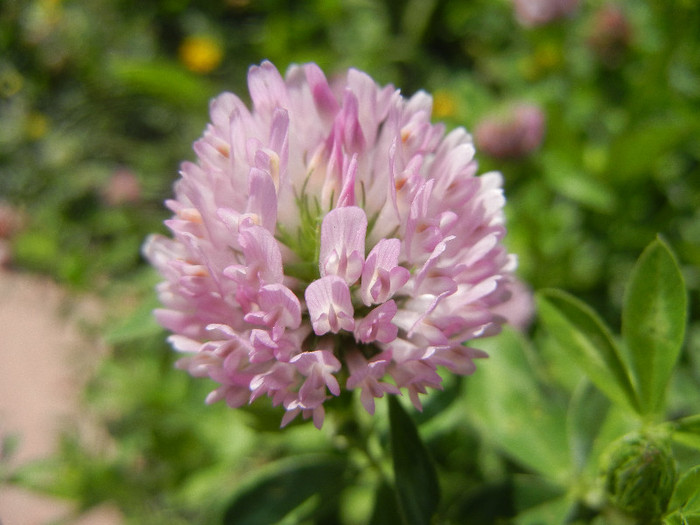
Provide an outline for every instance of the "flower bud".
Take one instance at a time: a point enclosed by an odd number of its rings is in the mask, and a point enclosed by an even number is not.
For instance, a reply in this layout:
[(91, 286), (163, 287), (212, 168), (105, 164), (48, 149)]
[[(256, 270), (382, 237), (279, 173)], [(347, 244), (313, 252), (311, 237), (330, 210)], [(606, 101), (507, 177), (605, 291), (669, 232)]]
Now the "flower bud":
[(612, 444), (609, 449), (605, 482), (605, 489), (612, 504), (617, 508), (643, 522), (649, 522), (659, 517), (665, 512), (675, 485), (676, 477), (676, 464), (667, 444), (650, 436), (634, 433), (626, 436)]

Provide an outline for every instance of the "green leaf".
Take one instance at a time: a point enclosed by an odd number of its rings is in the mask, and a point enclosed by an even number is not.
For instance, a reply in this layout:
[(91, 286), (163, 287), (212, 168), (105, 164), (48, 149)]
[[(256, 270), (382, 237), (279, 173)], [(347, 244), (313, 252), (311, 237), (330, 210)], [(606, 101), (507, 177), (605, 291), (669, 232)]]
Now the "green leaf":
[(53, 232), (31, 231), (31, 230), (20, 234), (13, 240), (13, 259), (19, 265), (35, 271), (48, 272), (56, 263), (61, 257), (61, 250), (57, 236)]
[(566, 496), (566, 488), (558, 484), (553, 484), (550, 479), (538, 475), (524, 474), (516, 474), (511, 475), (511, 479), (514, 507), (518, 514), (547, 504)]
[(392, 487), (385, 482), (382, 482), (376, 491), (376, 495), (373, 512), (370, 520), (369, 525), (403, 525), (403, 521), (401, 518), (401, 513), (397, 504), (397, 495)]
[(700, 516), (695, 515), (693, 516), (689, 516), (683, 515), (679, 512), (675, 512), (667, 517), (662, 521), (663, 525), (700, 525)]
[(157, 323), (153, 314), (153, 310), (159, 306), (154, 293), (138, 307), (130, 316), (119, 322), (105, 334), (105, 339), (108, 344), (112, 345), (124, 343), (156, 335), (162, 333), (163, 329)]
[(664, 155), (696, 130), (696, 124), (691, 120), (675, 116), (671, 118), (652, 120), (637, 124), (634, 129), (624, 130), (611, 145), (607, 170), (612, 179), (621, 183), (647, 176), (658, 158)]
[(567, 415), (567, 426), (570, 448), (574, 465), (580, 470), (583, 470), (587, 463), (595, 441), (605, 421), (610, 405), (609, 400), (586, 379), (578, 387), (571, 398)]
[(592, 382), (615, 403), (637, 410), (635, 394), (619, 349), (606, 325), (592, 309), (574, 297), (562, 291), (550, 289), (538, 292), (536, 296), (540, 317), (545, 326), (558, 342), (563, 352), (566, 352), (574, 363), (581, 367)]
[(258, 472), (246, 483), (236, 491), (226, 510), (223, 521), (225, 525), (246, 525), (273, 524), (287, 517), (302, 506), (318, 509), (336, 500), (344, 485), (344, 475), (347, 465), (344, 459), (328, 455), (297, 456), (273, 463)]
[(551, 480), (563, 481), (569, 478), (571, 471), (571, 461), (566, 434), (564, 405), (545, 393), (536, 379), (537, 373), (528, 361), (521, 338), (512, 330), (506, 329), (496, 337), (478, 341), (478, 347), (489, 354), (489, 358), (480, 363), (476, 374), (465, 379), (466, 391), (464, 396), (465, 409), (473, 423), (480, 431), (485, 442), (491, 444), (525, 467)]
[(108, 65), (107, 71), (120, 83), (132, 92), (152, 96), (177, 106), (188, 108), (198, 108), (205, 105), (207, 101), (215, 92), (206, 80), (198, 77), (176, 64), (163, 60), (153, 60), (149, 61), (120, 58), (113, 58)]
[(395, 396), (388, 396), (391, 437), (391, 445), (398, 502), (405, 523), (409, 525), (428, 525), (437, 508), (440, 496), (439, 484), (435, 467), (412, 419), (399, 402)]
[(601, 213), (612, 213), (617, 205), (615, 194), (604, 181), (595, 179), (590, 174), (579, 168), (580, 164), (575, 162), (561, 154), (551, 153), (544, 156), (545, 167), (544, 174), (549, 185), (553, 190), (584, 206)]
[(569, 513), (571, 503), (568, 497), (564, 496), (549, 501), (520, 513), (513, 519), (512, 523), (516, 525), (536, 525), (560, 523), (566, 523), (566, 519)]
[(674, 422), (676, 432), (677, 431), (688, 432), (694, 433), (700, 435), (700, 413), (695, 415), (686, 417)]
[(677, 524), (695, 524), (700, 523), (700, 465), (697, 465), (685, 473), (677, 483), (669, 504), (669, 509), (674, 512), (669, 516), (668, 523)]
[(658, 412), (663, 405), (667, 385), (683, 344), (686, 321), (686, 293), (683, 278), (673, 255), (668, 247), (661, 239), (657, 239), (647, 247), (635, 265), (626, 291), (623, 308), (622, 334), (628, 349), (631, 373), (636, 385), (641, 413), (646, 414)]
[(690, 447), (700, 450), (700, 415), (694, 415), (679, 420), (672, 423), (673, 429), (672, 438), (676, 441)]

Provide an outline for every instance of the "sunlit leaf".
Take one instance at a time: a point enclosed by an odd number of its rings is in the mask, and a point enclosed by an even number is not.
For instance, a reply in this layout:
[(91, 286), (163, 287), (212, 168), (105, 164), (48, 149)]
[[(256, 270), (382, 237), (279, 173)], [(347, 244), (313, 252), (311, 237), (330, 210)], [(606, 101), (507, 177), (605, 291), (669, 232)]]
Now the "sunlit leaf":
[(257, 525), (265, 523), (273, 524), (283, 519), (302, 506), (313, 509), (327, 505), (337, 497), (344, 487), (344, 476), (347, 464), (343, 458), (326, 455), (299, 456), (273, 463), (268, 465), (257, 473), (234, 494), (225, 512), (223, 523), (227, 525)]
[(391, 449), (394, 468), (395, 482), (400, 510), (406, 525), (428, 525), (437, 508), (440, 496), (439, 484), (435, 467), (412, 419), (399, 402), (394, 396), (388, 396), (391, 434)]
[(622, 333), (628, 349), (631, 371), (637, 389), (641, 411), (646, 414), (658, 411), (662, 405), (669, 379), (680, 352), (684, 338), (686, 319), (686, 293), (683, 279), (674, 257), (667, 245), (658, 238), (645, 249), (634, 268), (626, 291), (623, 310)]
[(614, 402), (636, 409), (636, 402), (634, 391), (617, 345), (614, 341), (609, 330), (597, 314), (588, 306), (571, 295), (559, 290), (544, 290), (537, 293), (538, 309), (542, 322), (560, 345), (562, 352), (566, 352), (574, 363), (580, 366), (594, 384)]

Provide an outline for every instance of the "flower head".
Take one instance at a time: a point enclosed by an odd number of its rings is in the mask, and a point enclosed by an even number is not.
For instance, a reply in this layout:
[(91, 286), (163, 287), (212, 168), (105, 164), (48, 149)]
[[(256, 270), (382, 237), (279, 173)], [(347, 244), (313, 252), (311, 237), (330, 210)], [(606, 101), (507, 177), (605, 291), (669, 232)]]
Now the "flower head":
[(460, 374), (471, 373), (481, 353), (464, 345), (467, 341), (495, 333), (504, 319), (495, 310), (510, 297), (515, 260), (501, 244), (505, 232), (500, 174), (478, 175), (471, 136), (461, 127), (446, 135), (443, 126), (431, 124), (431, 98), (422, 91), (406, 100), (393, 86), (379, 87), (368, 75), (352, 69), (334, 86), (314, 64), (291, 67), (284, 78), (270, 62), (250, 68), (248, 80), (252, 109), (228, 92), (211, 101), (211, 122), (194, 147), (199, 162), (183, 164), (173, 200), (166, 202), (174, 215), (167, 223), (173, 238), (155, 235), (146, 242), (144, 253), (165, 279), (157, 288), (163, 307), (155, 312), (160, 323), (175, 334), (170, 339), (175, 348), (189, 355), (178, 364), (196, 376), (208, 376), (221, 385), (207, 399), (212, 402), (224, 398), (233, 408), (265, 395), (284, 409), (283, 426), (299, 414), (322, 426), (325, 401), (345, 390), (359, 389), (363, 406), (372, 414), (375, 398), (406, 391), (419, 409), (419, 395), (442, 384), (438, 366)]

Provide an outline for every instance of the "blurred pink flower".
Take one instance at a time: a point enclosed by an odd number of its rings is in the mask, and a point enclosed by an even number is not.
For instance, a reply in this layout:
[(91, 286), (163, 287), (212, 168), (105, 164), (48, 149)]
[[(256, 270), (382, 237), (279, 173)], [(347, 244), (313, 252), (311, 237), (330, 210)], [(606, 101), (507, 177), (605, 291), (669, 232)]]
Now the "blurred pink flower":
[(617, 66), (630, 46), (632, 38), (632, 27), (626, 14), (619, 5), (609, 4), (601, 7), (594, 13), (587, 42), (592, 49), (606, 66), (613, 67)]
[(529, 104), (520, 104), (504, 113), (485, 117), (476, 127), (475, 137), (478, 148), (493, 157), (502, 158), (519, 158), (531, 153), (540, 147), (544, 136), (545, 126), (545, 116), (539, 107)]
[(405, 100), (393, 86), (379, 87), (368, 75), (352, 69), (333, 87), (315, 63), (291, 67), (284, 78), (269, 61), (250, 69), (248, 79), (252, 111), (230, 92), (211, 101), (211, 122), (194, 146), (198, 163), (183, 163), (174, 198), (166, 203), (175, 215), (166, 222), (174, 237), (150, 236), (143, 251), (165, 280), (157, 287), (163, 307), (155, 312), (160, 323), (175, 334), (168, 339), (177, 350), (189, 354), (178, 363), (196, 377), (209, 377), (221, 385), (208, 396), (208, 403), (223, 399), (234, 408), (266, 395), (285, 410), (283, 426), (300, 414), (322, 427), (326, 399), (357, 388), (364, 408), (373, 414), (376, 398), (407, 391), (417, 409), (422, 407), (418, 395), (442, 386), (438, 366), (459, 374), (470, 374), (484, 352), (465, 346), (468, 341), (497, 333), (503, 320), (494, 310), (510, 298), (516, 261), (501, 244), (505, 233), (501, 176), (497, 172), (478, 176), (471, 136), (461, 127), (446, 135), (443, 126), (430, 124), (432, 98), (422, 91)]
[(130, 169), (122, 168), (115, 171), (108, 180), (102, 191), (103, 197), (106, 203), (111, 206), (116, 206), (138, 202), (141, 197), (141, 185), (136, 175)]
[(15, 235), (23, 228), (25, 221), (25, 217), (20, 209), (15, 206), (0, 200), (0, 239), (10, 239)]
[(12, 250), (10, 244), (8, 240), (0, 238), (0, 268), (7, 266), (11, 263), (12, 259)]
[(513, 0), (516, 18), (520, 24), (526, 27), (533, 27), (547, 24), (556, 20), (572, 16), (577, 9), (579, 4), (579, 0)]
[(17, 207), (6, 202), (0, 201), (0, 267), (8, 265), (12, 260), (12, 252), (11, 241), (24, 227), (26, 222), (26, 218), (22, 211)]

